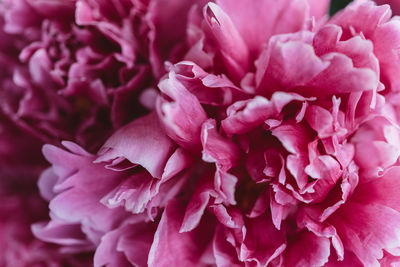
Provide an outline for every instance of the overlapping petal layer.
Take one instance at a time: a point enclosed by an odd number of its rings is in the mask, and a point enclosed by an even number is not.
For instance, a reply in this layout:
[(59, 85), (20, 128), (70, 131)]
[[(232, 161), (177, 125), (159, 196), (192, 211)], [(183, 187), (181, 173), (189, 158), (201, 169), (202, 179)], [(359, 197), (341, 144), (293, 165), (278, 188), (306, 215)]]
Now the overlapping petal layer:
[[(57, 245), (58, 253), (75, 257), (83, 252), (92, 253), (94, 266), (323, 266), (384, 266), (398, 263), (400, 243), (400, 206), (398, 194), (400, 183), (400, 150), (399, 57), (400, 24), (388, 5), (378, 6), (373, 1), (355, 1), (331, 18), (325, 15), (329, 1), (295, 0), (273, 1), (269, 0), (207, 1), (123, 0), (107, 1), (93, 0), (59, 1), (20, 0), (2, 2), (2, 36), (7, 41), (0, 45), (0, 60), (4, 66), (1, 76), (1, 126), (15, 130), (0, 132), (6, 139), (13, 132), (53, 143), (43, 147), (43, 154), (52, 166), (43, 172), (39, 181), (40, 194), (49, 202), (50, 218), (32, 226), (32, 231), (40, 240)], [(0, 159), (0, 163), (21, 165), (6, 143), (0, 143), (4, 155), (12, 155), (9, 161)], [(39, 170), (44, 163), (32, 160), (32, 166)]]

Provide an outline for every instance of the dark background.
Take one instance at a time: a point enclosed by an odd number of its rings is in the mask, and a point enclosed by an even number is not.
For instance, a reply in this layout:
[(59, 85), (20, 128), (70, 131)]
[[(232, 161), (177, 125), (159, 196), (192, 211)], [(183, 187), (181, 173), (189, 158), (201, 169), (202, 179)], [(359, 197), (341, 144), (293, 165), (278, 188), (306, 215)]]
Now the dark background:
[(351, 2), (351, 0), (331, 0), (330, 14), (332, 15), (338, 11), (346, 6), (347, 4)]

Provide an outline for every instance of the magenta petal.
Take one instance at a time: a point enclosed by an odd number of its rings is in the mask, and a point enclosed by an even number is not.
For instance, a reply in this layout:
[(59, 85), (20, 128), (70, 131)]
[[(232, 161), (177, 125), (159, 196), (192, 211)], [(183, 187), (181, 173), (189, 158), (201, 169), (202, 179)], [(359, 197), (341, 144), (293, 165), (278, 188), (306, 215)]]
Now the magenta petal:
[(117, 229), (108, 233), (103, 237), (101, 242), (97, 248), (94, 257), (94, 262), (93, 266), (96, 267), (106, 266), (115, 267), (119, 266), (124, 267), (132, 266), (127, 260), (123, 254), (123, 253), (116, 251), (117, 242), (119, 237), (114, 233), (118, 233)]
[(366, 40), (363, 36), (356, 35), (348, 39), (344, 39), (345, 29), (333, 24), (327, 24), (316, 33), (313, 40), (313, 45), (315, 52), (318, 56), (334, 52), (338, 52), (345, 55), (351, 59), (355, 67), (360, 68), (369, 68), (379, 74), (379, 62), (374, 53), (374, 44), (370, 40)]
[(163, 174), (161, 178), (162, 181), (165, 182), (172, 178), (176, 175), (185, 170), (192, 164), (193, 160), (193, 158), (186, 151), (181, 148), (177, 148), (173, 154), (171, 155), (166, 164), (164, 170)]
[[(266, 266), (273, 260), (277, 257), (285, 250), (286, 246), (286, 242), (282, 235), (283, 233), (277, 230), (272, 223), (272, 221), (264, 215), (254, 219), (249, 220), (248, 224), (243, 228), (244, 240), (240, 250), (240, 260), (248, 262), (253, 262), (259, 266)], [(260, 229), (264, 229), (261, 232)]]
[(396, 74), (400, 69), (400, 65), (398, 60), (393, 60), (394, 58), (398, 59), (397, 49), (400, 43), (400, 37), (399, 39), (400, 30), (400, 21), (396, 19), (397, 20), (392, 20), (380, 26), (374, 35), (374, 48), (376, 55), (379, 60), (382, 75), (384, 79), (388, 81), (391, 90), (398, 92), (400, 89), (400, 83), (396, 78)]
[(201, 224), (201, 225), (191, 232), (179, 233), (179, 231), (184, 213), (184, 207), (177, 199), (168, 204), (164, 212), (154, 237), (154, 240), (150, 250), (148, 261), (148, 266), (156, 266), (181, 265), (192, 266), (201, 264), (201, 258), (207, 247), (212, 240), (213, 234), (214, 221), (206, 218)]
[(271, 100), (258, 96), (248, 100), (238, 101), (227, 108), (227, 117), (221, 121), (221, 125), (225, 133), (229, 135), (236, 134), (242, 134), (250, 131), (263, 123), (267, 118), (277, 119), (283, 108), (289, 103), (293, 101), (300, 101), (313, 100), (313, 98), (306, 98), (294, 93), (277, 92), (272, 95)]
[(190, 172), (183, 171), (190, 161), (180, 148), (171, 157), (168, 161), (163, 175), (161, 179), (157, 179), (153, 177), (146, 171), (141, 171), (127, 177), (117, 186), (109, 191), (110, 192), (101, 199), (101, 203), (110, 208), (115, 208), (121, 206), (125, 208), (125, 210), (136, 214), (140, 214), (146, 211), (151, 220), (154, 220), (156, 208), (165, 206), (171, 198), (178, 194), (189, 176)]
[[(360, 166), (365, 173), (374, 174), (372, 173), (378, 174), (398, 161), (400, 154), (399, 155), (400, 137), (400, 131), (397, 126), (384, 117), (375, 117), (362, 125), (352, 139), (352, 143), (355, 145), (356, 151), (354, 159), (358, 166)], [(375, 155), (375, 157), (370, 157), (371, 153)]]
[(218, 45), (228, 71), (234, 77), (242, 78), (247, 71), (249, 62), (248, 49), (242, 38), (229, 17), (219, 6), (213, 3), (208, 3), (204, 8), (204, 14), (205, 20), (210, 28)]
[[(358, 68), (354, 66), (352, 60), (341, 54), (332, 53), (323, 57), (323, 61), (329, 62), (329, 67), (322, 72), (310, 81), (307, 85), (314, 88), (324, 88), (324, 91), (319, 93), (328, 94), (345, 93), (361, 91), (376, 90), (378, 86), (378, 78), (376, 73), (372, 70), (368, 68)], [(318, 95), (317, 91), (315, 89), (314, 93)]]
[(344, 259), (340, 261), (335, 258), (334, 255), (331, 254), (331, 256), (328, 263), (325, 264), (324, 267), (340, 267), (345, 266), (360, 267), (364, 267), (365, 265), (360, 262), (360, 261), (355, 254), (350, 251), (345, 251), (345, 255)]
[[(189, 21), (188, 15), (192, 7), (196, 5), (203, 6), (205, 1), (197, 0), (182, 1), (180, 0), (154, 0), (149, 2), (149, 12), (145, 18), (145, 22), (149, 21), (150, 27), (150, 31), (147, 37), (150, 39), (149, 57), (153, 67), (153, 71), (158, 75), (155, 76), (159, 77), (164, 74), (163, 64), (165, 60), (169, 60), (177, 55), (173, 54), (181, 44), (187, 29)], [(143, 3), (148, 3), (148, 1), (138, 1), (133, 4), (139, 6)]]
[[(284, 42), (280, 41), (279, 37), (271, 39), (267, 48), (263, 53), (257, 63), (258, 70), (257, 77), (260, 77), (258, 81), (258, 91), (263, 92), (272, 92), (278, 90), (285, 91), (294, 87), (306, 86), (310, 81), (329, 66), (329, 63), (320, 58), (316, 55), (312, 46), (304, 42), (296, 41), (292, 41)], [(297, 62), (308, 62), (304, 64), (297, 64)]]
[(238, 147), (233, 143), (225, 139), (217, 132), (215, 120), (210, 119), (205, 122), (202, 126), (202, 130), (201, 139), (203, 147), (202, 157), (204, 161), (209, 162), (215, 162), (218, 167), (223, 171), (227, 171), (233, 167), (237, 166), (240, 156), (240, 151)]
[(372, 1), (356, 1), (358, 2), (353, 2), (346, 8), (334, 15), (332, 19), (331, 18), (331, 23), (336, 24), (347, 30), (348, 30), (350, 25), (358, 32), (363, 32), (363, 34), (367, 36), (371, 34), (375, 30), (377, 26), (386, 22), (390, 19), (391, 15), (390, 7), (387, 5), (378, 6)]
[(229, 105), (238, 98), (244, 98), (246, 95), (227, 78), (223, 75), (216, 75), (208, 73), (193, 62), (183, 61), (169, 67), (176, 73), (176, 77), (185, 87), (189, 92), (196, 96), (200, 103), (215, 106), (222, 106)]
[(303, 192), (308, 182), (308, 177), (306, 171), (305, 173), (305, 169), (307, 166), (307, 159), (304, 154), (302, 155), (288, 155), (287, 159), (286, 160), (286, 166), (291, 175), (293, 176), (300, 190)]
[(225, 230), (222, 226), (218, 226), (220, 227), (217, 227), (216, 232), (214, 237), (213, 248), (216, 264), (219, 267), (240, 267), (244, 264), (240, 262), (237, 254), (234, 247), (227, 241), (228, 237), (226, 235)]
[(310, 140), (310, 134), (305, 127), (303, 127), (299, 124), (289, 122), (279, 126), (275, 128), (271, 131), (273, 135), (277, 137), (287, 151), (293, 154), (303, 154), (307, 149), (307, 145)]
[(227, 118), (221, 121), (222, 127), (227, 134), (231, 134), (244, 133), (256, 127), (262, 123), (269, 116), (277, 113), (277, 112), (271, 103), (266, 99), (262, 97), (258, 96), (253, 99), (241, 101), (236, 102), (227, 109)]
[(330, 253), (330, 240), (327, 238), (317, 236), (310, 232), (301, 232), (297, 238), (297, 240), (290, 244), (288, 246), (284, 253), (284, 265), (287, 266), (299, 267), (302, 266), (324, 266), (324, 264), (328, 262), (328, 260)]
[(335, 131), (334, 126), (334, 119), (331, 113), (325, 109), (319, 106), (315, 105), (310, 105), (307, 110), (306, 113), (305, 117), (309, 124), (318, 134), (319, 138), (324, 138), (333, 135)]
[(252, 53), (257, 55), (260, 51), (262, 47), (273, 34), (293, 32), (300, 30), (307, 17), (308, 3), (302, 0), (290, 1), (282, 1), (278, 3), (272, 0), (241, 0), (233, 2), (225, 0), (217, 0), (216, 2), (231, 19), (240, 34)]
[[(296, 203), (295, 199), (281, 188), (278, 186), (273, 186), (273, 190), (276, 192), (270, 192), (270, 209), (271, 213), (272, 221), (277, 230), (281, 230), (281, 225), (283, 220), (286, 219), (290, 212), (292, 205)], [(265, 206), (263, 212), (265, 212), (267, 208)], [(257, 204), (259, 203), (257, 200)], [(263, 200), (265, 200), (264, 197)]]
[(348, 202), (342, 209), (335, 213), (335, 216), (330, 219), (341, 237), (346, 248), (352, 251), (364, 265), (371, 266), (380, 266), (378, 259), (382, 258), (383, 254), (382, 249), (400, 247), (399, 227), (400, 223), (400, 213), (386, 206), (377, 203), (369, 204), (353, 202)]
[(336, 183), (342, 175), (341, 165), (331, 156), (324, 155), (316, 158), (312, 160), (308, 166), (306, 167), (305, 172), (311, 177), (317, 180), (313, 187), (314, 193), (310, 193), (313, 197), (313, 201), (316, 202), (321, 200), (325, 198), (335, 185)]
[(383, 258), (380, 261), (381, 266), (398, 266), (400, 263), (400, 259), (399, 255), (392, 255), (392, 254), (385, 251)]
[(209, 204), (211, 196), (216, 196), (216, 192), (212, 189), (212, 185), (210, 181), (204, 181), (208, 177), (204, 175), (203, 177), (200, 177), (200, 180), (196, 188), (190, 201), (187, 206), (179, 232), (187, 232), (191, 231), (197, 227), (206, 209)]
[[(305, 32), (285, 35), (272, 38), (256, 63), (257, 70), (256, 74), (257, 92), (264, 94), (270, 94), (276, 90), (296, 92), (305, 95), (318, 96), (352, 92), (377, 90), (378, 86), (378, 77), (379, 73), (376, 59), (372, 52), (372, 46), (370, 42), (357, 38), (351, 41), (339, 43), (335, 37), (340, 37), (337, 27), (330, 26), (324, 28), (315, 35), (310, 32)], [(306, 65), (298, 65), (298, 61), (307, 62)], [(359, 50), (365, 51), (359, 55)]]
[(400, 181), (398, 178), (400, 174), (400, 166), (390, 168), (386, 173), (384, 173), (381, 177), (374, 179), (369, 182), (361, 184), (357, 187), (357, 190), (354, 196), (354, 200), (360, 203), (369, 204), (380, 204), (400, 212), (400, 198), (396, 197), (396, 193), (400, 190)]

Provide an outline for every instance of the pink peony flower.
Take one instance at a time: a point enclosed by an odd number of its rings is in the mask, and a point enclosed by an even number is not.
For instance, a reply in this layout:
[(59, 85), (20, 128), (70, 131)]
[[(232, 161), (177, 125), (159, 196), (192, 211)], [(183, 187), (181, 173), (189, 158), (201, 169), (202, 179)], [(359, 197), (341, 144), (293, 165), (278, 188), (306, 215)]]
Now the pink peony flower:
[[(169, 66), (170, 73), (158, 84), (163, 96), (159, 98), (157, 110), (168, 135), (183, 147), (201, 155), (203, 161), (214, 164), (214, 175), (208, 175), (208, 186), (195, 191), (184, 215), (180, 232), (189, 232), (196, 228), (203, 214), (214, 214), (218, 222), (212, 246), (216, 264), (220, 266), (241, 265), (270, 266), (324, 266), (346, 264), (350, 266), (378, 266), (384, 250), (392, 256), (400, 243), (398, 235), (398, 208), (394, 203), (396, 194), (384, 194), (386, 185), (395, 188), (398, 164), (397, 142), (398, 128), (388, 115), (385, 100), (397, 92), (395, 49), (399, 29), (396, 20), (390, 20), (389, 6), (376, 7), (372, 2), (362, 1), (355, 2), (326, 22), (309, 23), (299, 0), (284, 10), (291, 24), (285, 24), (285, 19), (272, 23), (274, 32), (269, 35), (260, 33), (252, 35), (265, 40), (255, 40), (240, 30), (249, 27), (255, 32), (258, 27), (250, 27), (251, 19), (258, 17), (253, 14), (245, 21), (237, 22), (245, 7), (225, 1), (205, 5), (202, 18), (196, 11), (188, 27), (197, 28), (198, 44), (191, 43), (193, 30), (189, 32), (188, 41), (201, 52), (186, 53), (185, 61)], [(168, 265), (173, 262), (163, 258), (156, 258)], [(254, 5), (255, 9), (261, 10), (260, 5)], [(371, 161), (372, 152), (376, 159)], [(167, 239), (158, 242), (169, 243)]]
[[(398, 116), (398, 61), (397, 54), (400, 25), (392, 18), (389, 6), (377, 6), (371, 1), (356, 1), (330, 19), (322, 14), (327, 7), (327, 1), (218, 0), (209, 3), (186, 4), (176, 13), (184, 23), (188, 15), (185, 41), (181, 44), (173, 33), (166, 37), (160, 32), (150, 32), (162, 21), (163, 0), (152, 6), (136, 1), (134, 6), (149, 11), (143, 18), (154, 22), (137, 33), (124, 18), (132, 2), (123, 1), (115, 8), (99, 1), (78, 1), (76, 10), (78, 24), (97, 26), (97, 31), (120, 46), (113, 58), (126, 66), (138, 58), (129, 45), (145, 31), (151, 48), (145, 53), (152, 70), (152, 78), (160, 78), (155, 111), (134, 120), (113, 133), (96, 155), (71, 142), (63, 142), (65, 149), (50, 145), (44, 146), (43, 153), (52, 166), (41, 175), (39, 186), (42, 196), (50, 202), (50, 220), (33, 225), (33, 233), (41, 240), (62, 246), (61, 252), (72, 255), (83, 252), (94, 252), (94, 266), (382, 266), (398, 263), (400, 243), (400, 207), (398, 199), (400, 167), (400, 132)], [(177, 45), (173, 50), (156, 50), (169, 38)], [(168, 73), (164, 76), (161, 66), (164, 59)]]

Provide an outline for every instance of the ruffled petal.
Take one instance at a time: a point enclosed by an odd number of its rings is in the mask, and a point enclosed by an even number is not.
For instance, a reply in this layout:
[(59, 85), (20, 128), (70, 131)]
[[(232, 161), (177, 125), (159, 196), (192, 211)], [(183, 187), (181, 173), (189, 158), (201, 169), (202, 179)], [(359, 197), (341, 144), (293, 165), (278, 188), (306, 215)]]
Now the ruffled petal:
[(124, 159), (128, 160), (133, 165), (137, 164), (146, 168), (153, 177), (161, 178), (166, 163), (172, 152), (174, 145), (172, 141), (164, 134), (155, 112), (132, 122), (119, 130), (112, 136), (108, 139), (99, 152), (99, 156), (95, 162), (111, 162), (108, 166), (109, 168), (113, 168)]

